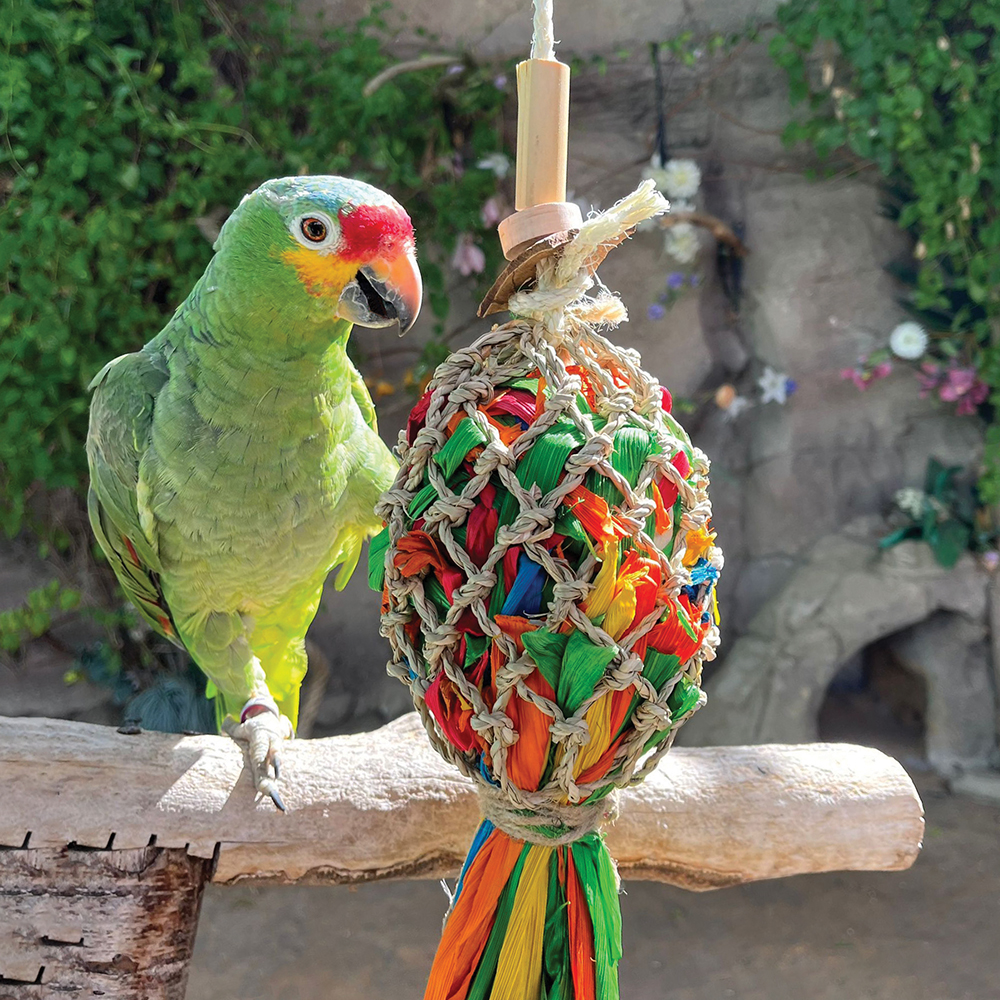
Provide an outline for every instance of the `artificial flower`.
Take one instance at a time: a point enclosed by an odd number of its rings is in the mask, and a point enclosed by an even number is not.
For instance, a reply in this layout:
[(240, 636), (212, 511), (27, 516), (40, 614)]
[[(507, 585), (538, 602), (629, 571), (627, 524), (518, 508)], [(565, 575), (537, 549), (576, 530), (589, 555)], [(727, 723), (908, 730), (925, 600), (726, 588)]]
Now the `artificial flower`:
[(681, 264), (691, 263), (697, 255), (700, 248), (700, 243), (696, 227), (686, 222), (680, 222), (675, 225), (670, 226), (667, 230), (664, 241), (664, 248), (666, 252)]
[(484, 252), (475, 242), (471, 234), (460, 234), (451, 262), (452, 267), (465, 277), (482, 272), (485, 268), (486, 261)]
[(892, 351), (896, 356), (906, 360), (915, 360), (919, 358), (925, 353), (928, 342), (928, 335), (921, 325), (912, 321), (907, 321), (899, 324), (895, 327), (890, 335), (889, 344)]
[(701, 176), (700, 169), (695, 161), (688, 159), (670, 159), (662, 170), (662, 179), (663, 183), (661, 189), (670, 199), (691, 199), (696, 195), (700, 186)]
[(790, 393), (794, 392), (795, 386), (786, 374), (775, 370), (769, 366), (766, 366), (763, 375), (756, 381), (762, 392), (761, 402), (774, 402), (784, 405)]
[(730, 404), (724, 411), (723, 417), (725, 421), (730, 422), (734, 421), (743, 412), (751, 407), (751, 402), (745, 397), (737, 395)]
[(494, 152), (480, 159), (476, 164), (477, 168), (490, 171), (499, 179), (504, 179), (509, 174), (511, 166), (511, 161), (503, 152)]

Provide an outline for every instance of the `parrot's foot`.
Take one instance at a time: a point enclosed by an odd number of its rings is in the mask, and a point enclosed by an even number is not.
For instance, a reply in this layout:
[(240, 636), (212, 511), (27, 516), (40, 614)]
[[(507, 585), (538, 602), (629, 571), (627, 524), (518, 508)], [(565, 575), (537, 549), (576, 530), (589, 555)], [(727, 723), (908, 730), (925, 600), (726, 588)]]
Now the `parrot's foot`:
[(268, 700), (254, 698), (243, 708), (241, 723), (226, 719), (223, 729), (234, 740), (247, 744), (249, 761), (255, 788), (259, 793), (269, 796), (277, 808), (283, 812), (287, 811), (278, 790), (277, 782), (280, 778), (280, 762), (279, 751), (281, 743), (294, 737), (294, 729), (289, 719), (278, 713), (276, 706)]

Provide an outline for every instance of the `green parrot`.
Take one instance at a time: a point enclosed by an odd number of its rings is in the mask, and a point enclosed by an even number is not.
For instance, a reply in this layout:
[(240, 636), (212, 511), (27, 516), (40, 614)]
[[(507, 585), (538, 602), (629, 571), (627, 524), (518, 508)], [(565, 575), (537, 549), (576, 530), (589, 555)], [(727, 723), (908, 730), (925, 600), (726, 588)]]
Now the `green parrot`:
[(130, 600), (157, 632), (186, 649), (209, 679), (222, 729), (247, 745), (254, 785), (281, 809), (279, 748), (294, 733), (300, 686), (308, 666), (303, 642), (330, 570), (339, 565), (337, 588), (345, 586), (358, 561), (363, 540), (381, 528), (373, 507), (395, 476), (397, 464), (377, 433), (373, 401), (345, 349), (353, 325), (410, 328), (421, 305), (421, 285), (410, 218), (395, 200), (368, 184), (331, 175), (269, 180), (245, 197), (223, 226), (205, 274), (159, 333), (140, 350), (113, 360), (94, 378), (87, 451), (90, 470), (89, 515), (95, 535)]

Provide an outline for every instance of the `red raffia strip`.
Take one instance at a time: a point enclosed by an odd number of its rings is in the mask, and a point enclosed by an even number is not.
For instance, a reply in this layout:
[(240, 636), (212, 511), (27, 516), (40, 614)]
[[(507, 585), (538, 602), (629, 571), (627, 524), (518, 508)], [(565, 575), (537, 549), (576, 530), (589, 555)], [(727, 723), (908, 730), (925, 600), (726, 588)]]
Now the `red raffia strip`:
[(465, 875), (462, 891), (446, 923), (430, 974), (424, 1000), (465, 1000), (473, 977), (492, 928), (499, 899), (523, 848), (523, 842), (512, 839), (499, 831), (494, 831), (480, 849)]
[(569, 847), (559, 849), (566, 862), (566, 881), (568, 932), (574, 995), (574, 1000), (596, 1000), (594, 936), (590, 913)]
[(460, 750), (467, 751), (477, 748), (482, 748), (483, 740), (471, 727), (470, 720), (473, 713), (472, 707), (461, 696), (450, 679), (443, 672), (438, 674), (425, 693), (425, 702), (450, 742)]

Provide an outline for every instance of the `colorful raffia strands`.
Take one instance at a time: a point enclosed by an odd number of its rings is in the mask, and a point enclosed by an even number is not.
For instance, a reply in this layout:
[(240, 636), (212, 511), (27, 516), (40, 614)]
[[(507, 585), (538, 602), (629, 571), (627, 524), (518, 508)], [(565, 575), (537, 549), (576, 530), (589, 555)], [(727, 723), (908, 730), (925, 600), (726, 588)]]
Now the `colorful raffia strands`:
[(485, 818), (464, 865), (424, 1000), (609, 1000), (618, 996), (617, 968), (621, 947), (617, 873), (597, 827), (615, 814), (615, 790), (642, 779), (671, 745), (678, 727), (704, 703), (700, 670), (718, 643), (715, 590), (723, 559), (710, 524), (707, 461), (670, 413), (670, 396), (639, 365), (638, 355), (606, 341), (578, 305), (552, 319), (513, 320), (448, 358), (438, 369), (400, 438), (400, 474), (378, 508), (387, 525), (370, 547), (370, 584), (383, 592), (383, 631), (393, 647), (389, 671), (408, 684), (435, 748), (478, 783)]

